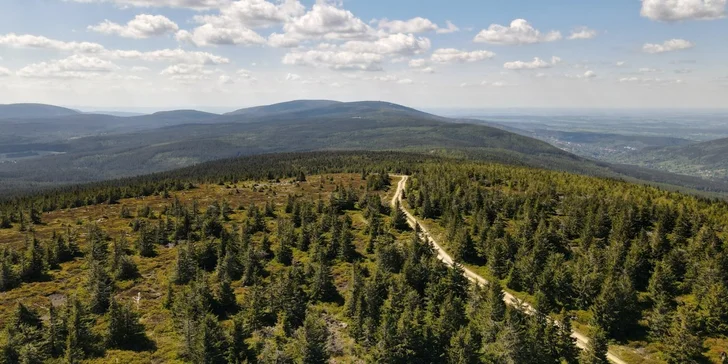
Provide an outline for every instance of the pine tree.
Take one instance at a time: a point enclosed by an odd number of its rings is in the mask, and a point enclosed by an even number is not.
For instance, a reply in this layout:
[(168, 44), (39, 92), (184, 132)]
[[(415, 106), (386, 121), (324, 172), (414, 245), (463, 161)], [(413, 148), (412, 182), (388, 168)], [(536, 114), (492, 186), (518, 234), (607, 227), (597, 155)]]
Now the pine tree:
[(142, 348), (145, 338), (144, 326), (139, 323), (139, 314), (133, 310), (130, 304), (121, 304), (112, 298), (110, 305), (108, 316), (109, 324), (107, 331), (106, 339), (107, 347), (114, 348), (137, 350)]
[(579, 364), (609, 364), (607, 357), (608, 348), (607, 333), (602, 329), (598, 327), (592, 330), (589, 340), (589, 343), (586, 349), (582, 353), (579, 360)]
[(557, 341), (556, 339), (555, 348), (559, 357), (563, 359), (567, 364), (577, 363), (579, 356), (579, 350), (576, 344), (576, 339), (572, 335), (573, 330), (572, 325), (572, 318), (571, 314), (562, 309), (561, 314), (562, 318), (558, 326)]
[(691, 363), (697, 363), (702, 356), (702, 339), (698, 336), (697, 319), (694, 308), (682, 305), (678, 307), (677, 313), (672, 323), (664, 340), (666, 348), (667, 360), (668, 364)]
[(334, 284), (333, 277), (330, 266), (326, 263), (325, 258), (319, 260), (315, 267), (312, 279), (310, 296), (313, 301), (329, 302), (337, 297), (338, 293)]
[(45, 253), (43, 248), (39, 241), (35, 238), (31, 238), (28, 242), (22, 265), (22, 276), (24, 280), (29, 281), (40, 279), (46, 274), (48, 268), (45, 259)]
[(706, 294), (701, 301), (701, 315), (703, 318), (707, 331), (714, 334), (728, 333), (728, 290), (722, 282), (718, 281), (710, 286)]
[(102, 314), (106, 312), (109, 307), (113, 286), (113, 281), (101, 264), (93, 261), (89, 269), (87, 284), (87, 288), (90, 296), (89, 301), (89, 307), (91, 311), (97, 314)]
[(48, 326), (45, 332), (45, 340), (48, 346), (48, 349), (50, 356), (56, 358), (61, 356), (64, 352), (67, 332), (66, 321), (61, 318), (56, 307), (51, 304), (49, 308), (49, 315)]
[(100, 341), (92, 331), (94, 319), (88, 312), (85, 306), (75, 297), (71, 297), (67, 303), (66, 320), (67, 330), (65, 356), (65, 362), (71, 364), (79, 363), (84, 359), (99, 354), (103, 349), (97, 345)]
[(227, 338), (218, 321), (214, 315), (208, 314), (202, 318), (199, 326), (199, 330), (192, 355), (192, 361), (196, 363), (205, 364), (223, 364), (227, 363), (225, 354), (228, 350), (228, 343)]
[(195, 254), (192, 250), (191, 243), (187, 242), (179, 245), (177, 249), (177, 258), (175, 267), (174, 280), (176, 284), (185, 284), (191, 281), (197, 275), (197, 265), (193, 255)]
[(229, 278), (224, 278), (219, 281), (218, 292), (218, 297), (217, 301), (220, 312), (224, 314), (227, 313), (231, 313), (236, 311), (238, 307), (236, 298), (235, 293)]
[(402, 210), (402, 208), (398, 200), (395, 205), (392, 209), (391, 216), (390, 225), (393, 229), (398, 230), (402, 230), (406, 229), (407, 225), (407, 219), (405, 214)]
[(452, 336), (452, 337), (448, 351), (448, 362), (454, 364), (480, 364), (479, 351), (481, 343), (477, 334), (475, 334), (470, 326), (465, 326)]
[(321, 313), (314, 311), (309, 311), (306, 316), (303, 326), (296, 331), (294, 335), (294, 341), (292, 350), (295, 354), (293, 356), (295, 362), (302, 364), (323, 364), (328, 363), (330, 355), (327, 349), (329, 334), (328, 328), (326, 322), (320, 317)]
[(229, 337), (230, 337), (230, 343), (226, 357), (227, 362), (233, 364), (241, 364), (250, 359), (253, 360), (253, 354), (250, 350), (246, 341), (251, 336), (251, 329), (245, 325), (245, 319), (243, 314), (238, 314), (232, 318), (232, 326)]

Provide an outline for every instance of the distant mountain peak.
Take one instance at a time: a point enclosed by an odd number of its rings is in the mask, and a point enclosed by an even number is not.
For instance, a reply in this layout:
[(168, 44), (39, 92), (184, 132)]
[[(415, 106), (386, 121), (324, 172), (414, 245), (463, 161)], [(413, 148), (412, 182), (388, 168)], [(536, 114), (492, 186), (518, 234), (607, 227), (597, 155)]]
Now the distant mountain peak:
[(45, 118), (75, 115), (82, 114), (78, 111), (67, 108), (52, 105), (33, 103), (19, 103), (17, 104), (0, 104), (0, 119), (7, 119), (16, 118), (20, 119), (39, 118)]

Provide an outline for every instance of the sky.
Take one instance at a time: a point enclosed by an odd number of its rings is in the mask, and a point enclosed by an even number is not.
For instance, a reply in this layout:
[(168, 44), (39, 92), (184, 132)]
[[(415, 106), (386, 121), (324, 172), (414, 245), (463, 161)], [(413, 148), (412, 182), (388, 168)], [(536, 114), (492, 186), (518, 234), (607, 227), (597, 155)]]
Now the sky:
[(0, 103), (36, 102), (90, 109), (231, 109), (298, 99), (381, 100), (422, 108), (640, 108), (659, 109), (728, 108), (728, 0), (246, 0), (1, 0), (0, 5)]

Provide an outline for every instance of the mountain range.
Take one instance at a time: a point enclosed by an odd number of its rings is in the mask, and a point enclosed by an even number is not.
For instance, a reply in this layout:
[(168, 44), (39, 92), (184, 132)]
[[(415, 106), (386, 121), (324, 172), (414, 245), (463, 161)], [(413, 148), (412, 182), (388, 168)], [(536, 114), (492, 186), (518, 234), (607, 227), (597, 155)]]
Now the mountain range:
[(340, 102), (325, 100), (300, 100), (271, 105), (241, 109), (222, 115), (191, 110), (180, 110), (128, 117), (98, 114), (84, 114), (74, 110), (38, 104), (5, 105), (0, 108), (0, 190), (16, 190), (72, 183), (79, 183), (132, 176), (174, 169), (216, 159), (258, 154), (330, 150), (400, 150), (546, 168), (606, 177), (645, 181), (704, 191), (728, 191), (728, 183), (678, 175), (625, 165), (614, 165), (576, 156), (544, 142), (492, 126), (472, 124), (467, 120), (446, 118), (388, 102)]

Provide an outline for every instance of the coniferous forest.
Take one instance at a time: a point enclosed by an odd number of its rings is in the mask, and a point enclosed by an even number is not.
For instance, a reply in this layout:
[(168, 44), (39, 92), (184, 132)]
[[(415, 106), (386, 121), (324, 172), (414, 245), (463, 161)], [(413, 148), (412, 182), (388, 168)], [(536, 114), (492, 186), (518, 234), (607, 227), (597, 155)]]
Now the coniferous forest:
[[(7, 198), (0, 206), (0, 363), (149, 362), (210, 363), (607, 363), (607, 351), (627, 363), (717, 363), (728, 346), (728, 257), (728, 203), (620, 181), (504, 165), (464, 162), (404, 153), (334, 152), (252, 157), (215, 162), (172, 172)], [(402, 208), (411, 211), (460, 265), (449, 267), (441, 262), (429, 241), (408, 225), (402, 211), (390, 205), (400, 175), (409, 175)], [(483, 285), (472, 285), (462, 274), (467, 267), (490, 281)], [(572, 328), (590, 338), (587, 349), (577, 349)], [(521, 304), (505, 305), (505, 290), (522, 300)]]

